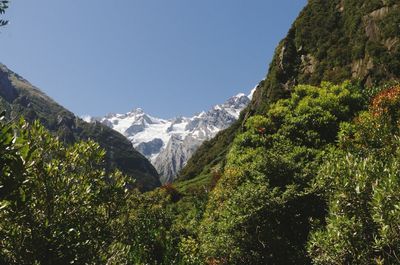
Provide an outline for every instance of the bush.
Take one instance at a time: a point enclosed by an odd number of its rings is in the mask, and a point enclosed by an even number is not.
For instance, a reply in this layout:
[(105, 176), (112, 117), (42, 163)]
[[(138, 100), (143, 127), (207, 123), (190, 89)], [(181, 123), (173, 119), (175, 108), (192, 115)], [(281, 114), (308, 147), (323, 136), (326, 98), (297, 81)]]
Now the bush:
[(130, 188), (133, 184), (131, 179), (118, 172), (107, 172), (104, 168), (105, 151), (94, 141), (80, 142), (68, 147), (64, 146), (60, 141), (54, 138), (37, 121), (31, 125), (22, 120), (17, 125), (0, 123), (0, 239), (0, 264), (93, 264), (150, 263), (155, 264), (162, 258), (164, 229), (168, 227), (163, 207), (166, 196), (159, 196), (144, 194)]
[(324, 214), (323, 203), (313, 191), (311, 184), (317, 173), (318, 167), (324, 154), (335, 142), (341, 122), (351, 120), (354, 115), (362, 106), (363, 99), (358, 86), (346, 82), (338, 86), (326, 82), (317, 87), (303, 85), (295, 88), (290, 98), (279, 101), (273, 104), (265, 116), (256, 115), (246, 121), (244, 132), (236, 136), (227, 158), (227, 162), (220, 180), (210, 194), (199, 232), (200, 252), (204, 262), (215, 264), (305, 264), (310, 262), (307, 256), (305, 247), (310, 229), (309, 218), (320, 219)]
[(315, 264), (396, 264), (400, 263), (400, 197), (400, 170), (399, 157), (400, 153), (399, 106), (400, 87), (396, 86), (378, 93), (373, 99), (369, 111), (360, 114), (353, 124), (344, 124), (340, 133), (340, 149), (332, 153), (331, 158), (324, 163), (317, 179), (316, 185), (326, 199), (329, 209), (326, 224), (313, 232), (308, 245), (308, 251)]

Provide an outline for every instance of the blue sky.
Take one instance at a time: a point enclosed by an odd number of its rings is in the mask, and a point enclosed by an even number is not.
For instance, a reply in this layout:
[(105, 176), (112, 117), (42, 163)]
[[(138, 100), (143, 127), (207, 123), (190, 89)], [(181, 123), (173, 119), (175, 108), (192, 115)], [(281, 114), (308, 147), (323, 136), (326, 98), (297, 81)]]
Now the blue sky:
[(265, 75), (276, 45), (286, 34), (290, 26), (307, 1), (303, 0), (197, 0), (86, 0), (82, 1), (60, 0), (12, 0), (6, 16), (11, 23), (0, 31), (1, 48), (0, 61), (41, 89), (58, 102), (78, 115), (102, 116), (110, 112), (124, 113), (138, 107), (155, 116), (167, 118), (179, 115), (188, 116), (222, 102), (240, 92), (248, 93)]

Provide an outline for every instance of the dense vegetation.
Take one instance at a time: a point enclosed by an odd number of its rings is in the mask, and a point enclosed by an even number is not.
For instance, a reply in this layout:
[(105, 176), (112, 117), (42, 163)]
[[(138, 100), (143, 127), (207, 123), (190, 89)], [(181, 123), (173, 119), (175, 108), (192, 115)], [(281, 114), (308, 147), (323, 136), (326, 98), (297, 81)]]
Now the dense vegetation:
[(205, 180), (200, 184), (168, 186), (143, 194), (133, 188), (132, 179), (117, 171), (111, 172), (105, 168), (105, 151), (92, 141), (80, 142), (67, 146), (54, 137), (36, 121), (32, 125), (22, 120), (16, 123), (1, 122), (0, 131), (0, 264), (65, 264), (73, 262), (80, 264), (395, 264), (400, 254), (400, 179), (399, 150), (400, 86), (379, 90), (363, 90), (358, 83), (345, 82), (339, 85), (324, 82), (320, 86), (298, 85), (289, 98), (280, 100), (273, 104), (265, 115), (256, 115), (246, 121), (246, 131), (237, 135), (228, 154), (224, 168), (213, 169), (213, 178)]
[(330, 144), (334, 143), (340, 122), (349, 120), (361, 106), (362, 98), (357, 88), (347, 83), (337, 87), (325, 82), (321, 87), (297, 86), (289, 99), (277, 101), (265, 116), (253, 116), (246, 121), (246, 131), (237, 137), (229, 154), (223, 176), (210, 196), (203, 222), (204, 229), (200, 235), (204, 255), (212, 255), (211, 258), (226, 260), (226, 264), (257, 264), (261, 263), (294, 264), (305, 264), (306, 256), (302, 247), (307, 239), (309, 228), (309, 219), (322, 217), (323, 203), (315, 196), (310, 185), (315, 176), (324, 152), (330, 148)]
[(400, 87), (365, 89), (358, 83), (345, 82), (339, 86), (324, 82), (318, 87), (306, 85), (295, 86), (289, 99), (279, 100), (271, 106), (265, 115), (257, 115), (247, 119), (245, 131), (237, 136), (229, 152), (224, 168), (214, 171), (217, 180), (183, 182), (175, 184), (184, 196), (174, 206), (177, 210), (174, 220), (180, 224), (184, 221), (184, 229), (180, 233), (180, 251), (185, 264), (399, 264), (400, 246), (399, 238), (400, 232), (400, 189), (398, 153), (400, 106)]
[(315, 185), (327, 203), (329, 210), (325, 225), (320, 229), (316, 229), (312, 234), (308, 247), (309, 252), (315, 264), (400, 264), (400, 166), (399, 162), (400, 110), (400, 85), (377, 94), (374, 98), (368, 111), (361, 113), (353, 123), (342, 123), (338, 148), (332, 152), (329, 157), (323, 164), (317, 178)]
[(393, 80), (400, 80), (400, 34), (399, 30), (400, 16), (400, 2), (396, 0), (328, 0), (311, 0), (297, 18), (286, 36), (277, 47), (266, 77), (259, 85), (257, 90), (249, 107), (241, 118), (236, 129), (226, 133), (220, 140), (207, 143), (207, 147), (200, 149), (187, 164), (188, 169), (182, 170), (183, 178), (193, 178), (192, 172), (202, 172), (202, 168), (211, 166), (216, 160), (209, 159), (207, 164), (195, 162), (204, 161), (209, 157), (216, 157), (220, 154), (228, 152), (230, 145), (220, 145), (219, 142), (225, 141), (244, 129), (245, 120), (255, 114), (265, 114), (271, 104), (282, 98), (288, 97), (293, 89), (298, 84), (305, 84), (318, 85), (323, 81), (329, 81), (338, 84), (346, 80), (360, 80), (361, 84), (366, 87), (378, 86)]
[(119, 172), (106, 172), (104, 163), (105, 151), (92, 141), (80, 142), (67, 147), (47, 131), (37, 122), (29, 124), (22, 120), (16, 124), (1, 122), (0, 128), (0, 264), (124, 264), (157, 263), (163, 250), (165, 241), (160, 241), (160, 236), (168, 224), (164, 210), (164, 205), (169, 197), (162, 191), (143, 194), (132, 188), (132, 178), (124, 176)]
[[(182, 172), (180, 181), (146, 193), (138, 192), (132, 177), (110, 167), (109, 156), (118, 156), (118, 163), (129, 163), (114, 149), (105, 149), (84, 135), (97, 135), (96, 140), (118, 146), (119, 140), (112, 141), (108, 133), (102, 134), (103, 127), (74, 127), (79, 121), (16, 75), (0, 78), (0, 107), (6, 109), (6, 119), (0, 119), (0, 264), (207, 264), (211, 265), (238, 264), (317, 264), (321, 265), (358, 264), (400, 264), (400, 85), (395, 80), (399, 80), (399, 2), (394, 0), (379, 1), (343, 0), (311, 0), (278, 48), (266, 79), (260, 84), (252, 104), (235, 125), (204, 144)], [(25, 115), (28, 121), (15, 117)]]
[(0, 109), (6, 110), (6, 118), (9, 120), (17, 119), (23, 117), (30, 122), (37, 120), (50, 131), (65, 143), (72, 144), (80, 140), (86, 140), (91, 139), (99, 143), (101, 147), (107, 151), (106, 156), (106, 169), (111, 170), (117, 168), (126, 174), (134, 178), (138, 186), (144, 190), (149, 190), (154, 188), (160, 186), (158, 175), (153, 166), (138, 152), (134, 150), (131, 143), (122, 135), (99, 123), (87, 123), (77, 117), (71, 112), (65, 109), (27, 81), (0, 64)]
[(395, 0), (382, 1), (378, 0), (334, 0), (330, 1), (312, 0), (307, 5), (293, 24), (286, 37), (278, 46), (266, 79), (263, 83), (258, 95), (252, 105), (252, 112), (260, 113), (268, 109), (270, 103), (287, 95), (296, 84), (308, 84), (317, 85), (322, 81), (328, 81), (339, 83), (349, 79), (356, 79), (369, 86), (380, 85), (394, 79), (400, 79), (399, 64), (400, 51), (399, 38), (400, 33), (398, 26), (400, 15), (399, 1)]

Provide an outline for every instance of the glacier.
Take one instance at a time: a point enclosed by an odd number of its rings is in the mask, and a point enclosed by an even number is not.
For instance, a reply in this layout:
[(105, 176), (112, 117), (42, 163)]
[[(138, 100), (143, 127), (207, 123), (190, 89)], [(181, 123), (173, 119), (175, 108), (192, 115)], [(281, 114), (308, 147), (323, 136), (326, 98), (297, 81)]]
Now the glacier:
[(100, 122), (121, 133), (131, 141), (135, 149), (141, 153), (150, 160), (160, 174), (160, 179), (162, 184), (172, 183), (180, 170), (203, 142), (212, 138), (220, 131), (227, 128), (239, 118), (240, 113), (249, 103), (254, 92), (254, 88), (249, 95), (240, 93), (230, 98), (224, 103), (213, 106), (210, 110), (201, 112), (191, 117), (177, 117), (169, 119), (163, 119), (151, 116), (142, 109), (138, 108), (124, 114), (111, 113), (103, 117), (94, 118), (86, 115), (81, 118), (89, 122)]

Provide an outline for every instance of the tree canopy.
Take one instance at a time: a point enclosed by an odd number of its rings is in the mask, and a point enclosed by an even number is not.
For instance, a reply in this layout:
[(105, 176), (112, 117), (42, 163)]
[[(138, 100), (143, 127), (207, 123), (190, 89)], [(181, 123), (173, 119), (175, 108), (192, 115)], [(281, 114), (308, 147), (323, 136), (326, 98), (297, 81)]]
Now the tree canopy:
[(163, 206), (169, 198), (160, 191), (143, 194), (133, 188), (132, 178), (123, 175), (117, 171), (109, 173), (105, 170), (104, 151), (94, 141), (79, 142), (71, 146), (66, 146), (52, 135), (38, 122), (30, 124), (21, 119), (18, 123), (0, 122), (0, 264), (123, 264), (158, 263), (163, 255), (162, 231), (168, 227), (165, 217)]

